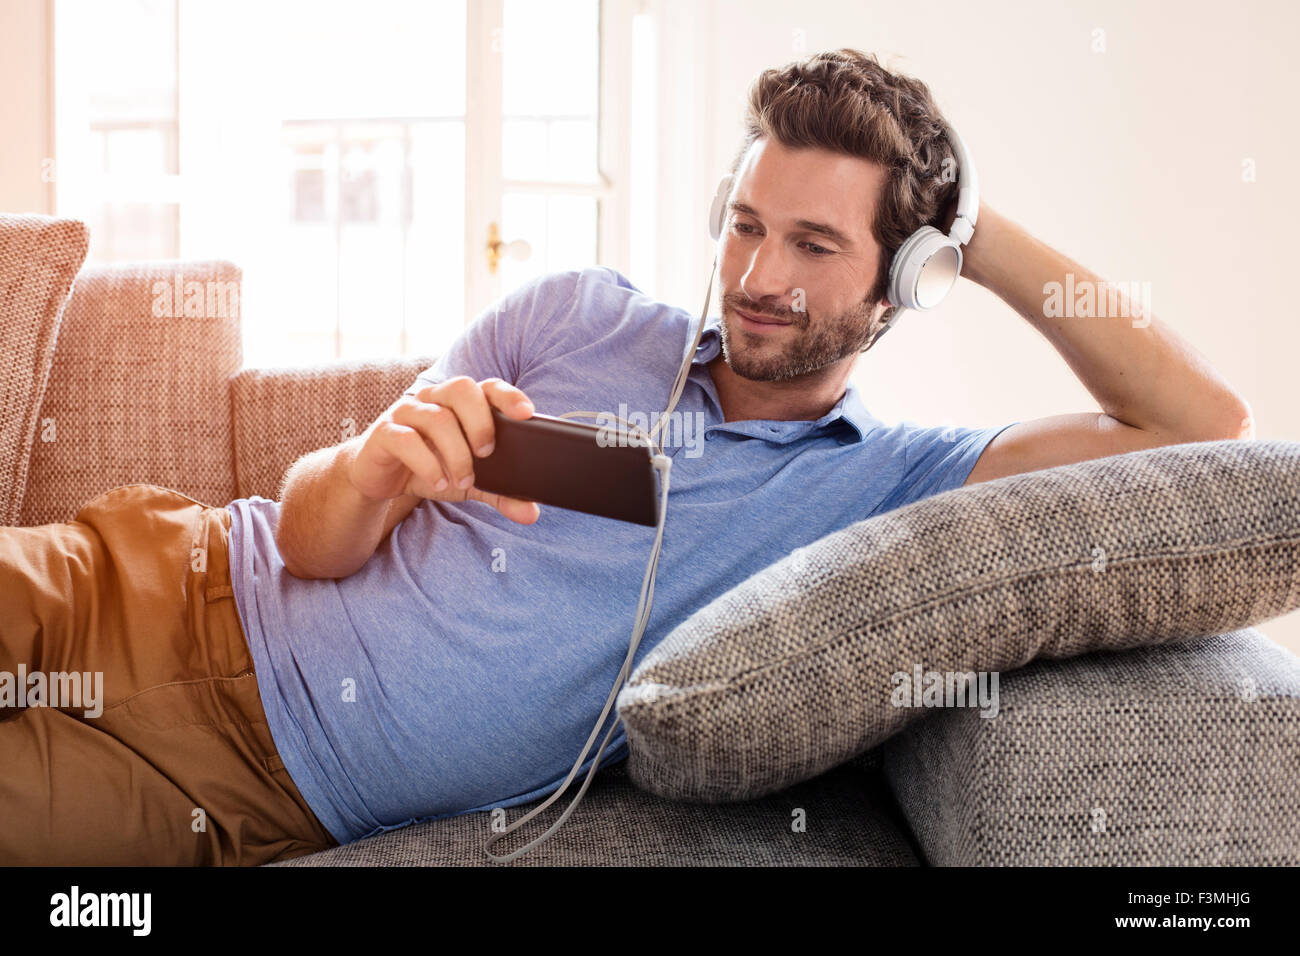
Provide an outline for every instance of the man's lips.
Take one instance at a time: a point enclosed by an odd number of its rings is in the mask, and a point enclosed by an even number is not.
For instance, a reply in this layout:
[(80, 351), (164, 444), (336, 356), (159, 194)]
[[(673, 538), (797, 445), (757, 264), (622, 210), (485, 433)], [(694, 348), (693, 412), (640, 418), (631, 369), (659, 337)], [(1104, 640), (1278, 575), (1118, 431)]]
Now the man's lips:
[(734, 308), (732, 309), (741, 318), (743, 322), (750, 326), (762, 326), (772, 328), (787, 326), (789, 322), (766, 316), (750, 314)]

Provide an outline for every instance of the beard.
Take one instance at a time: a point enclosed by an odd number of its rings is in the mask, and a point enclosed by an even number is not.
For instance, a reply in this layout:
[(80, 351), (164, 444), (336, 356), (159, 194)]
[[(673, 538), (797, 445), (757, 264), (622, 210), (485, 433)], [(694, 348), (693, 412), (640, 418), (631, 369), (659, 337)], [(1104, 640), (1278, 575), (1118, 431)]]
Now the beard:
[[(721, 347), (725, 361), (736, 374), (747, 379), (759, 381), (781, 381), (811, 374), (860, 351), (875, 330), (870, 322), (874, 305), (867, 301), (838, 316), (824, 316), (812, 319), (808, 312), (773, 313), (761, 310), (751, 310), (746, 302), (743, 310), (751, 314), (791, 322), (786, 331), (769, 334), (751, 332), (739, 327), (739, 319), (724, 295), (723, 317), (720, 326)], [(775, 340), (778, 336), (785, 340), (779, 343)]]

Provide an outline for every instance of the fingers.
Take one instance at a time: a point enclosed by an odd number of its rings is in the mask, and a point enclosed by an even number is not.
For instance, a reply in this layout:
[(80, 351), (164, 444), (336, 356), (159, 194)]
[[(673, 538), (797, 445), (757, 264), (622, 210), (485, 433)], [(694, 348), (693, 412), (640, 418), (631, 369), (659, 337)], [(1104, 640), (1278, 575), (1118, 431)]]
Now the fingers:
[[(415, 401), (398, 409), (393, 419), (420, 429), (433, 444), (444, 463), (453, 487), (465, 489), (472, 485), (473, 456), (486, 457), (495, 449), (492, 410), (493, 405), (511, 418), (526, 419), (534, 413), (534, 406), (522, 391), (498, 378), (490, 378), (478, 383), (466, 376), (457, 376), (437, 385), (422, 389), (415, 397)], [(461, 432), (457, 437), (453, 425)], [(450, 410), (450, 414), (439, 410)]]
[(523, 391), (498, 378), (489, 378), (480, 383), (483, 393), (491, 404), (509, 417), (517, 419), (525, 419), (531, 417), (535, 411), (533, 404)]
[(523, 420), (534, 414), (535, 408), (523, 391), (499, 378), (488, 378), (479, 383), (466, 376), (457, 376), (439, 384), (422, 389), (414, 396), (418, 402), (442, 405), (452, 409), (459, 421), (468, 445), (478, 457), (485, 457), (492, 452), (494, 435), (491, 410), (494, 406), (510, 417)]
[(458, 416), (450, 407), (437, 403), (403, 403), (394, 410), (393, 422), (417, 430), (428, 443), (441, 461), (444, 474), (451, 488), (466, 489), (473, 484), (473, 458)]
[(503, 516), (522, 524), (532, 524), (539, 520), (540, 514), (540, 509), (537, 503), (523, 500), (483, 491), (477, 488), (470, 488), (467, 494), (466, 498), (488, 504), (500, 512)]
[(490, 406), (481, 385), (467, 376), (457, 376), (437, 385), (421, 390), (416, 397), (421, 401), (446, 407), (453, 411), (468, 447), (481, 458), (490, 453), (494, 432)]
[(430, 489), (439, 490), (446, 487), (447, 483), (441, 463), (429, 447), (420, 433), (414, 428), (394, 422), (389, 422), (374, 432), (373, 439), (384, 453), (401, 463), (416, 478), (427, 484)]
[(487, 457), (495, 448), (495, 430), (492, 415), (493, 408), (514, 419), (527, 419), (535, 413), (535, 407), (523, 391), (499, 378), (490, 378), (478, 383), (466, 376), (459, 376), (421, 390), (393, 410), (392, 422), (418, 432), (440, 462), (445, 484), (434, 483), (430, 486), (439, 497), (456, 499), (458, 495), (489, 504), (505, 516), (520, 523), (531, 524), (538, 520), (541, 511), (536, 503), (485, 492), (474, 487), (474, 457)]
[[(405, 492), (428, 498), (463, 500), (474, 484), (474, 459), (490, 456), (495, 446), (494, 407), (509, 417), (522, 420), (534, 415), (534, 406), (521, 390), (496, 377), (477, 382), (467, 376), (458, 376), (401, 398), (373, 423), (366, 438), (349, 467), (349, 476), (356, 488), (371, 498), (390, 498)], [(534, 503), (502, 498), (492, 504), (505, 514), (526, 524), (536, 520), (539, 512)]]

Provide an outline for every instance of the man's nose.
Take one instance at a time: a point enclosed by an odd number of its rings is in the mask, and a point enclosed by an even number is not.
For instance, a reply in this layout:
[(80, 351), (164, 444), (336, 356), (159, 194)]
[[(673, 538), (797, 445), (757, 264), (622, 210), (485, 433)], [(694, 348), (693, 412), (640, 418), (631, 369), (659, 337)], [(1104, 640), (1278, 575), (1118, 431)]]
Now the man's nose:
[(784, 305), (772, 305), (771, 300), (782, 302), (790, 292), (792, 279), (791, 264), (778, 241), (768, 236), (753, 250), (748, 268), (742, 277), (740, 285), (747, 297), (754, 303), (763, 303), (765, 307), (774, 311), (784, 307)]

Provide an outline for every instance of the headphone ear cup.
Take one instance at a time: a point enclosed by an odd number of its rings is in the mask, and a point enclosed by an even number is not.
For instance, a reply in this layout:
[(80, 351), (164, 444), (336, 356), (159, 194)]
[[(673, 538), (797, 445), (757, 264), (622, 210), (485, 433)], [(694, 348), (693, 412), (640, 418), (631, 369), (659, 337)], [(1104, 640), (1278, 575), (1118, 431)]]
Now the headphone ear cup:
[(960, 273), (962, 258), (960, 244), (932, 226), (922, 226), (904, 242), (895, 255), (890, 268), (888, 297), (890, 302), (897, 306), (915, 311), (926, 311), (939, 305), (954, 285)]
[(726, 202), (729, 197), (733, 180), (732, 175), (728, 174), (722, 177), (718, 185), (709, 213), (709, 230), (712, 240), (716, 241), (721, 237), (726, 211)]

